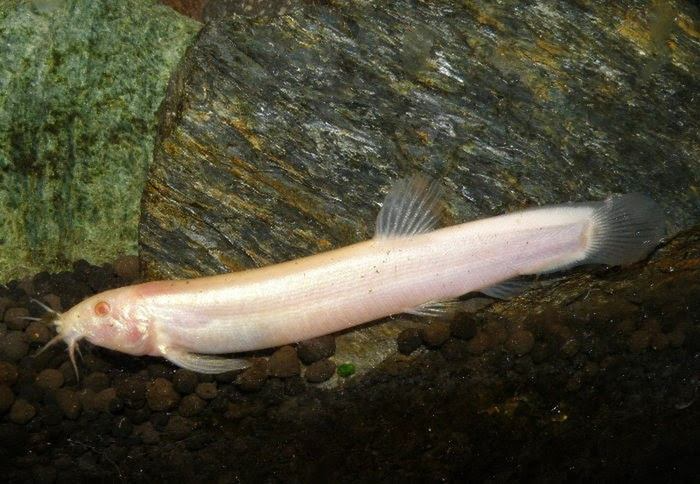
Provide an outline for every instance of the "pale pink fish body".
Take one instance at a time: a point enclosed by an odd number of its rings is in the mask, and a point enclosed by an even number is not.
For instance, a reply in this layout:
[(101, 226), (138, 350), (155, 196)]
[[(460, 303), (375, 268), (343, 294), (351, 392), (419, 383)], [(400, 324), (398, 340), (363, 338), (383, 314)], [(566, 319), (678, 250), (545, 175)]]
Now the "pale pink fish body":
[(197, 371), (213, 373), (246, 367), (244, 360), (209, 357), (204, 355), (242, 352), (286, 344), (341, 330), (401, 312), (429, 313), (440, 308), (441, 303), (475, 290), (500, 295), (508, 291), (492, 287), (516, 276), (548, 272), (583, 263), (624, 264), (644, 258), (663, 237), (663, 216), (654, 202), (640, 195), (626, 195), (600, 202), (539, 208), (433, 230), (438, 210), (437, 188), (420, 177), (398, 182), (385, 201), (377, 223), (377, 237), (347, 247), (259, 269), (188, 280), (158, 281), (112, 290), (93, 296), (59, 317), (60, 336), (72, 345), (83, 336), (95, 344), (135, 355), (145, 354), (165, 357), (176, 364)]

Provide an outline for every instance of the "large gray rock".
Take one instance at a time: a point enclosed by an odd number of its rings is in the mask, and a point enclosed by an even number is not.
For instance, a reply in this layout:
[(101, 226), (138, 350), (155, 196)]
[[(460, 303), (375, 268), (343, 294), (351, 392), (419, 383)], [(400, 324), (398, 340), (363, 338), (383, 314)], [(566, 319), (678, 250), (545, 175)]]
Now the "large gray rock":
[(172, 81), (161, 118), (161, 128), (143, 202), (139, 241), (149, 277), (189, 277), (254, 267), (314, 253), (370, 237), (379, 202), (393, 179), (419, 170), (444, 179), (447, 186), (448, 224), (541, 203), (602, 198), (612, 192), (642, 191), (652, 194), (667, 210), (672, 229), (689, 226), (699, 219), (700, 104), (692, 101), (700, 88), (700, 46), (698, 42), (697, 9), (685, 2), (671, 5), (632, 1), (609, 3), (502, 2), (494, 5), (398, 0), (390, 2), (369, 1), (306, 7), (263, 22), (232, 15), (207, 25), (186, 55)]

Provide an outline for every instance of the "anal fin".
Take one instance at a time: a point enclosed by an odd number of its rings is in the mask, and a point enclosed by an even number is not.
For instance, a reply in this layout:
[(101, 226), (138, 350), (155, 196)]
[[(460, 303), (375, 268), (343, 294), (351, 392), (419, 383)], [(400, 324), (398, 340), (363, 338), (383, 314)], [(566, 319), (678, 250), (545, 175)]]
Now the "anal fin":
[(450, 300), (434, 301), (430, 301), (404, 312), (415, 315), (423, 316), (441, 317), (450, 315), (458, 311), (461, 307), (461, 302), (457, 299), (448, 299)]
[(251, 365), (245, 359), (231, 359), (215, 356), (192, 353), (170, 347), (166, 348), (161, 348), (161, 352), (165, 358), (178, 366), (198, 373), (211, 374), (217, 374), (235, 370), (245, 369)]
[(516, 278), (505, 281), (496, 285), (480, 289), (478, 291), (490, 297), (498, 299), (509, 299), (522, 293), (533, 284), (533, 280), (531, 278), (523, 277), (516, 277)]

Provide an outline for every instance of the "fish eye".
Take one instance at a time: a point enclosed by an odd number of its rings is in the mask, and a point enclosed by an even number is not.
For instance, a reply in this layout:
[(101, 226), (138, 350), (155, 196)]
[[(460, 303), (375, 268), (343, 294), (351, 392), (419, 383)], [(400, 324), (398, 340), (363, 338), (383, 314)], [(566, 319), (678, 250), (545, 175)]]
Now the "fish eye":
[(99, 301), (101, 302), (96, 303), (94, 307), (94, 311), (96, 315), (100, 316), (104, 316), (108, 314), (109, 313), (111, 308), (110, 307), (108, 303), (104, 301)]

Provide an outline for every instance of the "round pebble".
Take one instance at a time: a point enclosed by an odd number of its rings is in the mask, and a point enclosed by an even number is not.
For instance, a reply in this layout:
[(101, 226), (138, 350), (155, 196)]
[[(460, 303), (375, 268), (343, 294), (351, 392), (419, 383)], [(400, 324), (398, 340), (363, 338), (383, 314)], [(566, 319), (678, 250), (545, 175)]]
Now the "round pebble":
[(2, 361), (0, 361), (0, 384), (11, 386), (17, 381), (18, 376), (18, 372), (17, 368), (13, 363)]
[(129, 281), (135, 280), (139, 277), (140, 267), (140, 262), (138, 256), (134, 255), (125, 255), (118, 258), (113, 264), (113, 269), (118, 276)]
[(0, 340), (0, 356), (10, 361), (17, 361), (24, 357), (28, 352), (29, 346), (26, 340), (26, 337), (23, 332), (13, 331), (8, 331)]
[(530, 331), (524, 330), (517, 330), (509, 336), (506, 342), (506, 348), (510, 351), (520, 356), (527, 354), (532, 350), (535, 340), (533, 335)]
[(10, 410), (9, 417), (10, 421), (17, 424), (23, 425), (30, 421), (36, 414), (36, 408), (24, 399), (17, 399), (13, 404)]
[(291, 346), (283, 346), (272, 354), (269, 360), (269, 373), (271, 376), (283, 378), (289, 377), (300, 374), (300, 363), (295, 349)]
[(284, 382), (284, 393), (289, 396), (294, 396), (299, 395), (305, 391), (306, 385), (301, 377), (297, 375), (286, 379)]
[(173, 377), (173, 384), (175, 389), (182, 394), (190, 394), (194, 392), (197, 384), (197, 375), (193, 372), (189, 370), (183, 369), (178, 369), (175, 373)]
[(59, 366), (59, 369), (62, 373), (64, 377), (64, 385), (73, 385), (77, 383), (77, 376), (75, 370), (72, 365), (72, 363), (68, 359)]
[(78, 397), (80, 401), (82, 408), (86, 411), (90, 411), (99, 412), (99, 407), (98, 405), (96, 392), (90, 389), (83, 389), (78, 392)]
[(304, 376), (309, 383), (320, 383), (326, 381), (332, 377), (336, 369), (335, 365), (330, 359), (323, 359), (313, 363), (306, 368)]
[(117, 391), (117, 396), (125, 401), (126, 405), (135, 408), (140, 407), (146, 398), (147, 388), (146, 382), (142, 379), (137, 377), (129, 377), (119, 382), (115, 387)]
[(95, 403), (98, 409), (103, 412), (110, 412), (111, 404), (112, 400), (117, 400), (116, 389), (111, 387), (110, 388), (106, 388), (98, 392), (95, 396)]
[(450, 328), (449, 324), (443, 322), (435, 321), (423, 328), (421, 328), (420, 333), (421, 338), (428, 347), (436, 348), (445, 343), (450, 336)]
[(21, 307), (11, 307), (5, 310), (4, 317), (4, 321), (8, 328), (12, 330), (24, 330), (30, 322), (22, 318), (29, 316), (29, 312), (27, 308)]
[(468, 340), (472, 338), (476, 335), (477, 327), (477, 322), (471, 317), (466, 316), (451, 321), (450, 326), (450, 331), (452, 336), (463, 340)]
[(12, 306), (15, 303), (10, 298), (3, 296), (1, 297), (0, 298), (0, 320), (4, 319), (3, 318), (4, 313), (8, 307)]
[(217, 384), (213, 382), (205, 382), (197, 385), (195, 391), (197, 395), (201, 398), (205, 400), (210, 400), (215, 398), (218, 393)]
[(112, 435), (116, 437), (126, 438), (130, 436), (132, 432), (133, 428), (133, 424), (129, 420), (129, 419), (123, 416), (115, 418), (114, 425), (112, 428)]
[(124, 414), (135, 424), (140, 424), (149, 420), (151, 416), (150, 409), (146, 406), (139, 408), (135, 408), (125, 407)]
[(449, 339), (440, 349), (441, 352), (445, 359), (449, 361), (454, 361), (463, 360), (467, 358), (470, 354), (468, 345), (467, 341), (460, 339)]
[(405, 355), (409, 355), (416, 350), (422, 345), (422, 341), (420, 333), (417, 328), (409, 328), (400, 332), (397, 338), (397, 348), (399, 352)]
[(50, 293), (45, 295), (41, 298), (44, 303), (52, 309), (57, 312), (61, 312), (62, 310), (61, 302), (60, 297), (54, 294)]
[(560, 350), (562, 355), (566, 358), (571, 358), (576, 355), (579, 351), (580, 347), (580, 343), (574, 338), (569, 338), (571, 339), (566, 340), (562, 346)]
[(44, 344), (48, 342), (51, 338), (52, 334), (49, 328), (44, 322), (40, 321), (31, 321), (25, 330), (25, 334), (27, 339), (30, 343), (37, 343)]
[(648, 331), (644, 330), (639, 330), (632, 333), (629, 339), (629, 347), (632, 352), (637, 353), (644, 351), (649, 345), (650, 341), (650, 335)]
[(505, 343), (508, 337), (508, 334), (506, 326), (502, 321), (489, 321), (484, 327), (485, 332), (487, 333), (489, 337), (491, 342), (495, 344), (500, 344)]
[(56, 403), (67, 418), (73, 420), (77, 419), (80, 414), (82, 407), (79, 397), (74, 391), (64, 388), (63, 388), (56, 391), (55, 396)]
[(9, 386), (5, 385), (0, 385), (0, 415), (4, 414), (8, 410), (9, 410), (14, 402), (15, 398), (14, 394)]
[(669, 339), (667, 335), (659, 332), (654, 334), (651, 338), (651, 346), (654, 350), (661, 351), (666, 349), (669, 345)]
[(142, 442), (147, 445), (153, 445), (159, 442), (160, 438), (159, 432), (155, 430), (150, 422), (145, 422), (136, 427), (135, 431), (135, 435), (141, 438)]
[(172, 366), (161, 363), (154, 363), (149, 365), (148, 366), (148, 373), (151, 378), (160, 378), (171, 379), (174, 373)]
[(490, 342), (488, 334), (484, 331), (477, 331), (476, 335), (468, 341), (468, 346), (467, 348), (469, 352), (476, 355), (484, 353), (489, 347)]
[(56, 390), (62, 386), (64, 382), (63, 374), (60, 370), (56, 369), (49, 368), (41, 371), (37, 376), (35, 382), (38, 386), (44, 390), (49, 391)]
[(31, 296), (35, 294), (34, 284), (33, 283), (31, 278), (29, 277), (25, 277), (18, 282), (17, 287), (23, 290), (27, 295)]
[(109, 401), (107, 411), (112, 414), (117, 414), (121, 413), (124, 409), (125, 405), (124, 400), (117, 396)]
[(685, 334), (682, 328), (677, 328), (667, 334), (669, 341), (670, 345), (676, 348), (681, 347), (685, 340)]
[(101, 372), (93, 372), (84, 378), (83, 385), (85, 388), (89, 388), (97, 392), (101, 391), (109, 387), (110, 381), (109, 377), (105, 373)]
[(298, 343), (297, 348), (298, 357), (304, 364), (308, 365), (314, 362), (330, 357), (335, 354), (336, 349), (335, 338), (333, 335), (325, 335), (323, 336), (307, 340)]
[(237, 378), (237, 384), (241, 390), (248, 392), (253, 392), (258, 391), (262, 388), (268, 377), (268, 368), (266, 360), (259, 359), (253, 363), (253, 365), (242, 372)]
[(178, 441), (187, 437), (192, 431), (194, 427), (191, 421), (183, 417), (176, 415), (171, 416), (168, 421), (168, 422), (164, 429), (163, 436), (169, 440)]
[(155, 411), (168, 411), (174, 409), (179, 402), (180, 396), (175, 390), (171, 382), (163, 378), (157, 378), (149, 385), (146, 393), (146, 397), (149, 407)]
[(178, 412), (181, 416), (186, 417), (191, 417), (196, 415), (200, 413), (206, 406), (206, 401), (195, 394), (191, 394), (184, 396), (179, 405)]

